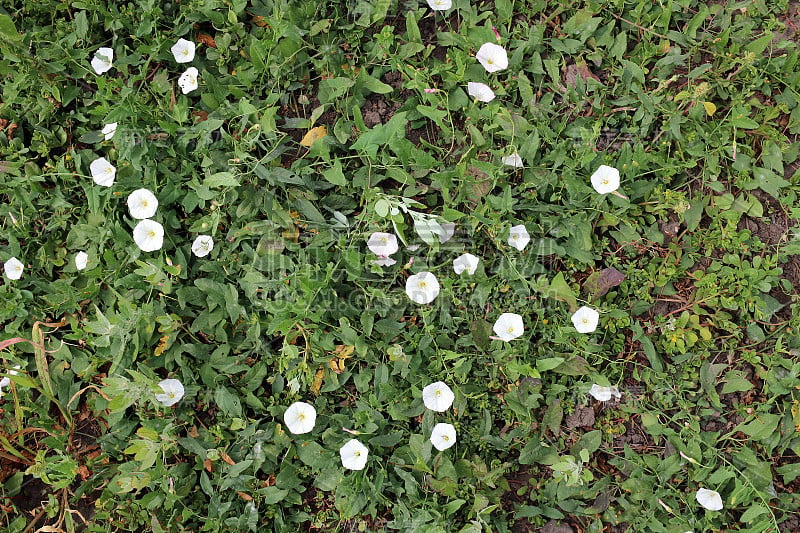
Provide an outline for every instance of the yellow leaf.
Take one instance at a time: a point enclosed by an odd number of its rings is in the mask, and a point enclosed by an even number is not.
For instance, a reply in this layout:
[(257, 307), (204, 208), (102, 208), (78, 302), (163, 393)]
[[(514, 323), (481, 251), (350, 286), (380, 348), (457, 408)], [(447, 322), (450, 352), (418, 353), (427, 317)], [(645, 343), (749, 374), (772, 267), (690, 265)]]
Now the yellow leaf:
[(791, 413), (795, 426), (796, 432), (800, 432), (800, 401), (794, 399), (791, 409)]
[(320, 368), (316, 373), (314, 380), (310, 388), (315, 395), (319, 395), (319, 392), (323, 383), (324, 373), (324, 368)]
[(310, 147), (318, 140), (326, 136), (327, 132), (325, 125), (319, 126), (313, 128), (308, 131), (300, 142), (302, 146)]
[(708, 116), (713, 116), (717, 108), (715, 104), (711, 102), (707, 101), (703, 101), (703, 105)]

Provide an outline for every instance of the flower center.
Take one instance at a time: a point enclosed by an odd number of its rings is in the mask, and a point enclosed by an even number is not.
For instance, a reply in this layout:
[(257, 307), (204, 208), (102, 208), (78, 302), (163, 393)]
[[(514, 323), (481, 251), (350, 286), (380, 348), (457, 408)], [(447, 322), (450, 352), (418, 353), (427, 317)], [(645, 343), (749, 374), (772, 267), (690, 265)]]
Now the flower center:
[(155, 231), (151, 230), (148, 234), (148, 235), (150, 238), (154, 238), (156, 235)]
[(606, 178), (604, 178), (602, 182), (603, 185), (607, 185), (609, 184), (609, 180)]
[(298, 419), (301, 421), (305, 420), (306, 416), (304, 413), (302, 413), (298, 415)]
[(434, 394), (438, 397), (439, 396), (441, 396), (442, 392), (440, 389), (437, 389)]
[(514, 332), (514, 328), (513, 326), (509, 326), (507, 330), (508, 333), (512, 333)]
[(427, 284), (425, 281), (420, 281), (418, 285), (420, 289), (421, 288), (422, 289), (426, 288)]
[(354, 454), (355, 457), (360, 457), (361, 453), (360, 451), (355, 451)]
[(449, 436), (445, 435), (443, 435), (442, 438), (445, 441), (449, 441)]

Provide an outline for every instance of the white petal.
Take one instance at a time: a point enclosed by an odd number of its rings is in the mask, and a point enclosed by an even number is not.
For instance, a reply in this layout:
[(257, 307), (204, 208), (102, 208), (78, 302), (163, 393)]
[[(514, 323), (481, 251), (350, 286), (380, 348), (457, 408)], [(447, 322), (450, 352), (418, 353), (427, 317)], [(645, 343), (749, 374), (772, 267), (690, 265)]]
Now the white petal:
[(440, 230), (438, 235), (439, 241), (442, 245), (443, 244), (450, 240), (455, 234), (456, 224), (451, 222), (443, 222), (439, 224)]
[(177, 403), (184, 395), (184, 388), (181, 382), (176, 379), (165, 379), (158, 384), (164, 393), (156, 394), (156, 400), (169, 407)]
[(466, 271), (470, 275), (474, 275), (477, 269), (480, 259), (470, 253), (466, 253), (453, 260), (453, 266), (455, 273), (459, 275)]
[(152, 217), (156, 213), (159, 203), (155, 195), (150, 190), (142, 188), (134, 191), (127, 197), (127, 203), (131, 217), (135, 219), (147, 219)]
[(723, 510), (724, 505), (720, 494), (716, 491), (704, 488), (699, 488), (696, 494), (696, 499), (701, 506), (708, 510), (715, 511)]
[(477, 53), (476, 57), (483, 67), (490, 73), (502, 70), (508, 67), (508, 59), (506, 50), (502, 47), (493, 43), (484, 43)]
[(161, 224), (152, 220), (146, 219), (139, 222), (133, 229), (133, 238), (137, 245), (142, 251), (149, 252), (158, 250), (162, 247), (163, 243), (164, 230)]
[(112, 48), (102, 47), (97, 50), (91, 62), (91, 65), (97, 74), (103, 74), (112, 68), (113, 64), (113, 60), (114, 52)]
[(193, 67), (189, 67), (178, 79), (178, 84), (181, 89), (183, 94), (187, 94), (192, 91), (198, 88), (198, 72), (197, 68)]
[(508, 241), (509, 245), (521, 251), (525, 248), (530, 241), (530, 236), (525, 226), (526, 225), (517, 225), (510, 228)]
[(380, 257), (379, 255), (378, 259), (374, 259), (371, 261), (372, 263), (382, 267), (391, 266), (397, 263), (397, 261), (389, 257)]
[(424, 271), (409, 277), (406, 283), (406, 293), (413, 302), (420, 304), (427, 304), (433, 301), (440, 292), (440, 287), (437, 279), (432, 273)]
[(583, 306), (572, 315), (571, 319), (576, 330), (580, 333), (589, 333), (594, 332), (597, 328), (599, 320), (599, 313), (595, 310), (587, 306)]
[(89, 258), (87, 252), (81, 251), (76, 254), (74, 261), (77, 270), (83, 270), (87, 268)]
[(476, 82), (468, 82), (468, 94), (477, 100), (486, 103), (491, 102), (496, 96), (493, 90), (487, 84)]
[(514, 167), (515, 168), (524, 168), (524, 164), (522, 159), (516, 151), (510, 155), (502, 157), (502, 161), (505, 165)]
[(196, 46), (194, 42), (181, 38), (171, 47), (171, 51), (177, 63), (186, 63), (190, 62), (194, 59)]
[(452, 0), (427, 0), (428, 5), (432, 10), (437, 11), (450, 9), (452, 6)]
[(446, 423), (437, 423), (434, 427), (431, 434), (430, 441), (437, 450), (442, 451), (448, 449), (456, 443), (457, 437), (456, 431), (453, 425)]
[(105, 124), (101, 131), (104, 135), (104, 140), (108, 140), (112, 139), (117, 129), (118, 123), (114, 122), (115, 123)]
[(377, 256), (383, 257), (387, 257), (397, 252), (399, 248), (396, 236), (393, 234), (381, 232), (374, 232), (369, 238), (367, 242), (368, 249)]
[(605, 402), (611, 400), (612, 397), (621, 398), (621, 394), (617, 387), (602, 386), (598, 384), (593, 384), (588, 393), (597, 400)]
[(21, 278), (24, 268), (24, 264), (15, 257), (12, 257), (4, 263), (4, 271), (6, 276), (11, 280), (18, 280)]
[(103, 157), (96, 159), (90, 163), (90, 172), (95, 183), (101, 186), (110, 187), (115, 182), (116, 168), (112, 165)]
[(311, 405), (304, 402), (295, 402), (288, 408), (284, 414), (284, 421), (288, 430), (294, 434), (303, 434), (311, 432), (315, 426), (316, 416), (316, 409)]
[(440, 381), (428, 385), (423, 388), (422, 395), (424, 405), (429, 409), (438, 412), (443, 412), (450, 408), (453, 402), (455, 397), (453, 392), (448, 385)]
[(620, 173), (616, 168), (605, 165), (601, 165), (591, 176), (590, 180), (595, 190), (600, 194), (605, 194), (613, 192), (617, 190), (620, 184)]
[(502, 313), (493, 326), (493, 330), (500, 339), (506, 342), (520, 337), (524, 332), (524, 323), (521, 315), (514, 313)]
[(198, 257), (205, 257), (213, 250), (214, 246), (214, 242), (212, 237), (208, 235), (199, 235), (194, 241), (192, 245), (191, 249), (194, 255)]
[(342, 464), (344, 468), (352, 470), (363, 470), (367, 462), (369, 452), (368, 448), (356, 439), (351, 439), (340, 448), (340, 455)]

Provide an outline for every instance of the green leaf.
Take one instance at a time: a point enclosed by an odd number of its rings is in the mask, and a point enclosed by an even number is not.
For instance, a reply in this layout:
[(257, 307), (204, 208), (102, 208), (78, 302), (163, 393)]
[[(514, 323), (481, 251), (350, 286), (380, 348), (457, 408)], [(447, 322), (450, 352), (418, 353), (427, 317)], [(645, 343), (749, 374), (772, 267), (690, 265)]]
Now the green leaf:
[(229, 172), (219, 172), (205, 178), (203, 182), (202, 186), (209, 188), (220, 187), (236, 187), (240, 185), (239, 181), (235, 178), (233, 174)]
[(17, 30), (12, 20), (9, 16), (4, 14), (0, 14), (0, 34), (3, 38), (13, 42), (17, 42), (22, 40), (22, 36)]
[(380, 94), (386, 94), (390, 93), (394, 90), (393, 87), (377, 79), (370, 76), (366, 76), (364, 80), (364, 87), (373, 93)]
[(733, 370), (726, 373), (723, 379), (724, 383), (725, 383), (721, 391), (721, 394), (726, 394), (734, 392), (742, 392), (751, 390), (754, 386), (744, 375), (741, 371)]
[(576, 295), (565, 279), (563, 272), (558, 272), (552, 280), (545, 292), (546, 297), (551, 298), (568, 303), (571, 312), (578, 308), (577, 304)]
[(772, 436), (776, 430), (781, 417), (778, 415), (768, 413), (764, 414), (758, 414), (755, 419), (748, 423), (741, 424), (735, 428), (735, 431), (740, 431), (756, 440), (763, 440)]
[(325, 179), (331, 183), (338, 186), (345, 186), (347, 183), (346, 179), (343, 173), (341, 162), (337, 159), (334, 164), (334, 166), (323, 171), (322, 174)]
[(715, 364), (705, 361), (701, 367), (700, 372), (700, 380), (702, 388), (709, 398), (711, 402), (716, 408), (721, 409), (722, 407), (717, 390), (716, 392), (717, 379), (720, 374), (728, 365), (723, 363)]

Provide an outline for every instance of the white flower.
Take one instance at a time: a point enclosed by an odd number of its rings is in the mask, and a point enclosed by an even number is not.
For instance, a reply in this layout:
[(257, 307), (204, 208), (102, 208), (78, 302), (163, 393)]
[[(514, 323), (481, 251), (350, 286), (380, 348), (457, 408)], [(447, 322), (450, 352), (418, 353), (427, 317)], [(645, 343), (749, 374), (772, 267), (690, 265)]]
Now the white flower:
[(480, 259), (477, 257), (469, 253), (465, 253), (453, 260), (453, 266), (455, 273), (459, 275), (466, 271), (470, 275), (474, 275), (478, 266)]
[(506, 165), (511, 166), (515, 168), (524, 168), (524, 164), (522, 159), (516, 151), (510, 155), (502, 157), (502, 162)]
[(85, 251), (81, 251), (76, 254), (74, 261), (77, 270), (83, 270), (87, 268), (89, 256)]
[(452, 0), (426, 0), (431, 9), (435, 11), (451, 9), (452, 5)]
[(487, 71), (491, 73), (508, 68), (508, 59), (506, 51), (503, 47), (493, 43), (486, 43), (481, 46), (476, 55), (476, 58)]
[(509, 245), (521, 251), (525, 248), (530, 241), (530, 236), (526, 229), (525, 225), (517, 225), (510, 228), (508, 241)]
[[(0, 381), (0, 398), (2, 395), (2, 388), (10, 386), (11, 382), (10, 377), (3, 377)], [(9, 369), (7, 372), (8, 375), (12, 376), (18, 374), (17, 370), (21, 369), (20, 365), (15, 365), (14, 369)]]
[(424, 405), (430, 410), (438, 412), (443, 412), (450, 408), (453, 402), (455, 397), (453, 392), (448, 385), (440, 381), (428, 385), (422, 389), (422, 396)]
[(194, 59), (196, 46), (194, 42), (181, 38), (171, 47), (171, 51), (177, 63), (186, 63), (190, 62)]
[(493, 326), (493, 330), (499, 338), (501, 340), (507, 342), (521, 336), (524, 332), (524, 325), (522, 317), (518, 314), (514, 313), (502, 313)]
[(576, 330), (580, 333), (591, 333), (596, 330), (599, 320), (599, 313), (595, 310), (587, 306), (583, 306), (572, 315), (571, 319)]
[(114, 53), (113, 48), (101, 47), (96, 52), (90, 64), (97, 74), (103, 74), (112, 68)]
[(284, 421), (288, 430), (294, 434), (303, 434), (311, 432), (315, 426), (316, 416), (316, 409), (311, 405), (304, 402), (296, 402), (291, 404), (284, 414)]
[(103, 157), (96, 159), (90, 163), (90, 172), (95, 183), (101, 186), (110, 187), (114, 183), (116, 172), (116, 168)]
[(708, 510), (715, 511), (723, 510), (723, 502), (720, 494), (716, 491), (704, 488), (697, 489), (696, 498), (697, 502), (703, 507)]
[(476, 82), (468, 82), (468, 94), (477, 100), (486, 103), (491, 102), (496, 96), (493, 90), (487, 84)]
[(381, 258), (387, 257), (397, 252), (399, 248), (397, 239), (395, 235), (390, 233), (376, 232), (369, 237), (367, 244), (370, 251)]
[(592, 396), (597, 400), (603, 402), (611, 400), (612, 397), (619, 399), (621, 398), (621, 394), (616, 386), (613, 387), (603, 386), (597, 384), (593, 384), (588, 393)]
[(163, 246), (164, 227), (159, 223), (150, 219), (146, 219), (141, 221), (133, 228), (133, 238), (139, 248), (145, 252), (149, 252), (158, 250)]
[(112, 139), (116, 131), (118, 124), (117, 122), (104, 125), (101, 131), (104, 135), (104, 140), (108, 140)]
[(193, 242), (191, 249), (194, 255), (198, 257), (205, 257), (213, 250), (214, 246), (214, 242), (212, 237), (208, 235), (199, 235)]
[(163, 392), (155, 395), (157, 401), (161, 402), (165, 407), (170, 407), (176, 404), (184, 395), (184, 387), (180, 381), (176, 379), (165, 379), (158, 383)]
[(356, 439), (351, 439), (340, 448), (341, 461), (344, 468), (352, 470), (361, 470), (365, 467), (368, 457), (369, 452), (368, 448)]
[(612, 193), (617, 190), (620, 184), (620, 173), (616, 168), (605, 165), (601, 165), (591, 176), (590, 180), (595, 190), (600, 194)]
[(198, 72), (197, 68), (193, 67), (189, 67), (178, 79), (178, 84), (181, 89), (183, 94), (187, 94), (192, 91), (198, 88)]
[(451, 239), (455, 235), (456, 224), (451, 222), (444, 222), (439, 224), (441, 230), (438, 234), (439, 241), (441, 244), (445, 243)]
[(448, 449), (456, 443), (456, 431), (454, 425), (447, 423), (437, 423), (434, 427), (431, 434), (430, 441), (437, 450), (442, 451)]
[(127, 204), (132, 218), (141, 220), (150, 218), (156, 213), (159, 203), (155, 195), (148, 189), (141, 188), (130, 193), (127, 199)]
[(420, 304), (427, 304), (433, 301), (440, 292), (440, 287), (437, 279), (431, 272), (423, 271), (409, 277), (406, 283), (406, 293), (413, 302)]
[(11, 280), (19, 280), (22, 275), (24, 267), (23, 263), (15, 257), (11, 257), (10, 259), (5, 262), (4, 267), (5, 275)]

